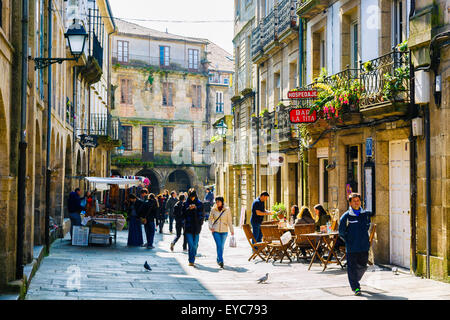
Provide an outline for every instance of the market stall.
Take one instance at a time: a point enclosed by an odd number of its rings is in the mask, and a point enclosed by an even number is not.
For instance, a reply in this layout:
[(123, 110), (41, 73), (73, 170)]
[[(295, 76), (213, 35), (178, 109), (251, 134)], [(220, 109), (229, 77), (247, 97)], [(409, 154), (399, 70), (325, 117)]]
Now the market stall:
[(142, 182), (138, 179), (134, 179), (95, 177), (85, 177), (88, 183), (89, 190), (96, 190), (97, 192), (108, 191), (107, 195), (108, 199), (104, 202), (109, 205), (101, 204), (96, 205), (95, 215), (91, 216), (86, 216), (82, 217), (82, 224), (85, 228), (89, 228), (88, 237), (88, 244), (112, 244), (112, 240), (113, 238), (116, 245), (117, 237), (117, 232), (122, 230), (126, 222), (124, 215), (120, 213), (119, 208), (122, 207), (119, 196), (119, 189), (126, 189), (137, 186)]

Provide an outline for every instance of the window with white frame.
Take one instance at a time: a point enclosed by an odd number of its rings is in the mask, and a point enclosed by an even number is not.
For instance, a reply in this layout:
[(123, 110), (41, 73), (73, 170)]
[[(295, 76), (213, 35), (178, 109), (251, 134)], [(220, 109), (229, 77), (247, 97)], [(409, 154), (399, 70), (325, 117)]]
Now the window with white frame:
[(160, 66), (169, 66), (170, 64), (170, 47), (166, 46), (160, 46)]
[(127, 41), (117, 40), (117, 58), (119, 62), (128, 62), (129, 60), (129, 42)]
[(223, 113), (224, 111), (224, 103), (223, 92), (219, 91), (217, 91), (216, 94), (216, 113)]
[(188, 68), (192, 70), (198, 70), (199, 62), (199, 50), (195, 49), (188, 49)]
[(350, 26), (351, 44), (350, 48), (351, 50), (350, 55), (351, 53), (351, 68), (356, 69), (358, 66), (359, 55), (358, 52), (358, 21), (353, 21)]

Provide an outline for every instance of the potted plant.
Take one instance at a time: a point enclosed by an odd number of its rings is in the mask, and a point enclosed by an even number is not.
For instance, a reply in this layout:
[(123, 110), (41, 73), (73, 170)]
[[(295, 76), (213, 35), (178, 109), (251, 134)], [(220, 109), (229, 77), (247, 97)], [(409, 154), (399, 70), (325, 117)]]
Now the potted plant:
[(280, 220), (286, 217), (286, 208), (284, 204), (282, 203), (275, 203), (272, 207), (272, 211), (274, 211), (274, 213), (271, 217), (275, 220)]

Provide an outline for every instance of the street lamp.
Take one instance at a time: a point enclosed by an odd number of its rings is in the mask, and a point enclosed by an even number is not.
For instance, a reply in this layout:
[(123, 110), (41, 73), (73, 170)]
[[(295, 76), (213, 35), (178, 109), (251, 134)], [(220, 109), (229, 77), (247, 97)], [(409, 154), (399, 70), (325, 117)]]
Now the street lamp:
[(69, 47), (71, 53), (74, 58), (34, 58), (35, 64), (35, 69), (42, 69), (47, 67), (52, 64), (57, 63), (61, 64), (64, 61), (78, 61), (79, 57), (82, 55), (88, 35), (85, 29), (81, 23), (74, 20), (73, 24), (70, 26), (64, 36), (68, 39)]
[(225, 136), (227, 131), (227, 126), (224, 122), (223, 120), (221, 121), (216, 125), (217, 133), (221, 136)]

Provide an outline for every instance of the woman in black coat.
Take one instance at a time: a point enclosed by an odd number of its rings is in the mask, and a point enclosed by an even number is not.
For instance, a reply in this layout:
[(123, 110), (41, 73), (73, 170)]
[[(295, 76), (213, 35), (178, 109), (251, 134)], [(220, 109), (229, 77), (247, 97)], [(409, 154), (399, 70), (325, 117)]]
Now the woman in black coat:
[(194, 266), (195, 258), (197, 252), (199, 237), (201, 231), (201, 227), (203, 222), (203, 206), (202, 202), (198, 198), (195, 189), (191, 188), (188, 193), (188, 197), (187, 201), (183, 204), (183, 215), (185, 223), (185, 235), (188, 245), (189, 266)]

